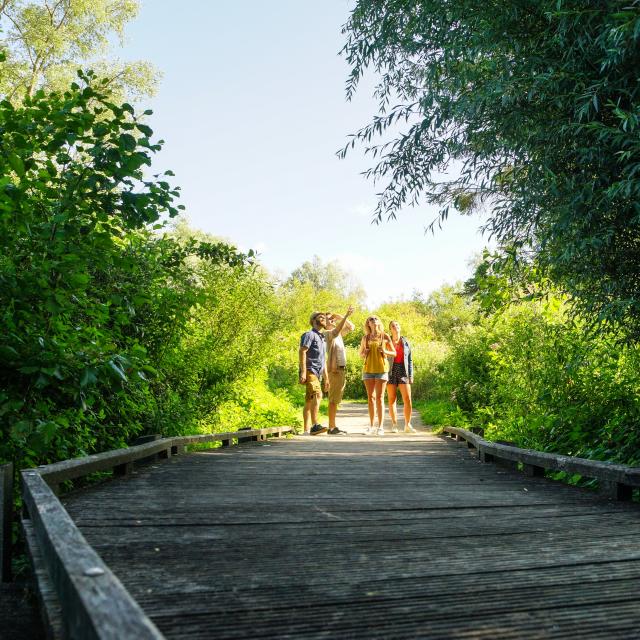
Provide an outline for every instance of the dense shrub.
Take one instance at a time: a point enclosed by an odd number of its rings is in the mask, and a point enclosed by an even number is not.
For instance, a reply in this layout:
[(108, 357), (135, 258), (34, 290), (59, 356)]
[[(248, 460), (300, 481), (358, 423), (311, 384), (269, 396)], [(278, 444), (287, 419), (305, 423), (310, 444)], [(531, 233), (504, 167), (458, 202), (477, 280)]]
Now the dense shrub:
[(224, 402), (243, 397), (240, 383), (263, 371), (278, 324), (273, 289), (266, 276), (232, 247), (212, 239), (158, 235), (162, 216), (173, 217), (179, 210), (173, 203), (178, 194), (161, 175), (148, 179), (145, 170), (159, 146), (150, 142), (151, 131), (128, 105), (114, 105), (102, 93), (102, 84), (88, 75), (64, 94), (39, 92), (19, 107), (0, 102), (0, 312), (3, 316), (0, 331), (0, 460), (13, 460), (17, 468), (120, 446), (142, 432), (182, 433), (219, 423), (214, 412)]
[(634, 464), (639, 462), (640, 432), (637, 426), (640, 413), (640, 355), (637, 347), (622, 346), (609, 335), (588, 335), (581, 326), (568, 322), (565, 306), (558, 298), (545, 302), (528, 302), (513, 306), (503, 313), (484, 320), (478, 325), (452, 336), (450, 354), (443, 363), (439, 381), (442, 390), (466, 415), (472, 425), (484, 427), (487, 438), (511, 440), (521, 446), (598, 459), (616, 460)]

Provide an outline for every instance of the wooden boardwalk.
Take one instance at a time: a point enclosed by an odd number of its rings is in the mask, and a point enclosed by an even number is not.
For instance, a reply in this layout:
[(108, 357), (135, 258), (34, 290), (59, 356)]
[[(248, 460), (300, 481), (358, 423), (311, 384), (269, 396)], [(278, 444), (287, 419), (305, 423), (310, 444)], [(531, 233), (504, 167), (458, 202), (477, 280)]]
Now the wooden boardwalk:
[(296, 437), (178, 456), (125, 477), (64, 498), (67, 509), (88, 539), (167, 638), (368, 638), (489, 639), (569, 638), (640, 639), (640, 509), (637, 504), (612, 503), (587, 492), (481, 463), (463, 445), (428, 434), (364, 437), (366, 405), (346, 405), (340, 416), (349, 436)]

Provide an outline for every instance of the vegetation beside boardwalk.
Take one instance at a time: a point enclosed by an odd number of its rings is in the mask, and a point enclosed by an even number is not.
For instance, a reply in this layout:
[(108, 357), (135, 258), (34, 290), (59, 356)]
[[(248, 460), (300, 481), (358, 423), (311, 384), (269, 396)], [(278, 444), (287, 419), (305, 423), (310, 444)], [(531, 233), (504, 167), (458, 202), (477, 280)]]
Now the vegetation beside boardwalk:
[[(386, 148), (376, 175), (391, 179), (378, 213), (394, 214), (403, 204), (424, 198), (441, 205), (444, 220), (452, 207), (464, 212), (491, 206), (489, 229), (502, 245), (478, 260), (474, 275), (466, 282), (383, 304), (374, 311), (385, 323), (398, 319), (413, 348), (415, 367), (414, 397), (426, 423), (482, 427), (487, 438), (509, 440), (523, 447), (640, 465), (640, 380), (638, 268), (640, 180), (637, 77), (640, 25), (636, 7), (611, 1), (586, 12), (578, 2), (530, 2), (528, 12), (504, 3), (469, 12), (469, 2), (435, 3), (359, 3), (346, 30), (354, 85), (368, 64), (377, 64), (384, 77), (382, 97), (397, 87), (409, 92), (412, 105), (392, 112), (417, 122), (414, 135)], [(153, 70), (127, 76), (134, 88), (87, 71), (74, 78), (69, 69), (71, 53), (96, 47), (135, 10), (133, 1), (114, 27), (88, 18), (106, 2), (80, 4), (59, 18), (74, 24), (39, 54), (36, 48), (49, 40), (52, 15), (27, 8), (20, 18), (36, 36), (32, 43), (4, 38), (0, 53), (0, 462), (12, 461), (18, 469), (122, 446), (147, 433), (177, 434), (299, 423), (304, 390), (297, 382), (298, 342), (312, 310), (342, 312), (355, 303), (355, 330), (345, 339), (348, 353), (347, 398), (364, 398), (358, 347), (367, 314), (364, 289), (337, 265), (313, 257), (285, 277), (269, 275), (251, 252), (245, 254), (227, 242), (189, 228), (181, 214), (171, 172), (155, 173), (153, 158), (161, 147), (142, 112), (124, 100), (127, 94), (153, 87)], [(442, 169), (450, 158), (466, 162), (460, 181), (452, 185), (434, 184), (422, 169)], [(363, 130), (355, 139), (366, 143), (398, 119), (389, 118)], [(13, 21), (26, 3), (0, 2), (0, 19), (9, 10)], [(413, 37), (427, 24), (442, 46)], [(29, 66), (41, 53), (44, 66)]]

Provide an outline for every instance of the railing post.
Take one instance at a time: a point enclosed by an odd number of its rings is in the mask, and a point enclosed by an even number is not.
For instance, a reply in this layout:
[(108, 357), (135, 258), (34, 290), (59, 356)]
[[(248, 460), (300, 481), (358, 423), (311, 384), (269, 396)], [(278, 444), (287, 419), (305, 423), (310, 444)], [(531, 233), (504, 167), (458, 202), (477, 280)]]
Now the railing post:
[(113, 471), (113, 475), (116, 477), (123, 477), (129, 475), (133, 472), (133, 462), (127, 462), (122, 464), (114, 466)]
[(526, 476), (531, 477), (545, 477), (545, 468), (531, 464), (523, 463), (523, 471)]
[(1, 578), (2, 582), (8, 582), (12, 580), (11, 560), (12, 542), (13, 498), (13, 464), (10, 463), (0, 466), (0, 506), (1, 510), (0, 515), (0, 567)]
[(621, 501), (628, 501), (632, 499), (633, 489), (632, 487), (615, 481), (599, 480), (600, 488), (600, 492), (605, 495), (613, 499)]
[(478, 451), (478, 455), (480, 460), (485, 463), (490, 463), (494, 462), (494, 455), (487, 453), (485, 450), (481, 449), (479, 450)]

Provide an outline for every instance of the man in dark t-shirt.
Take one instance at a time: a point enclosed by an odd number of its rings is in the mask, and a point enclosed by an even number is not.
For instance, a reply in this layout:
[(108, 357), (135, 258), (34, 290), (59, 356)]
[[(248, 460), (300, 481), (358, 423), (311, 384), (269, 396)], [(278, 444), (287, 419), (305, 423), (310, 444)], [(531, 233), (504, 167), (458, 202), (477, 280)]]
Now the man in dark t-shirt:
[(319, 408), (322, 397), (322, 387), (320, 383), (324, 382), (324, 391), (328, 391), (328, 377), (326, 367), (326, 347), (325, 338), (322, 332), (326, 327), (326, 315), (322, 312), (313, 312), (310, 317), (310, 322), (312, 329), (301, 335), (299, 354), (299, 383), (306, 385), (305, 404), (303, 411), (304, 429), (304, 435), (316, 435), (326, 432), (328, 428), (318, 424), (318, 416)]

